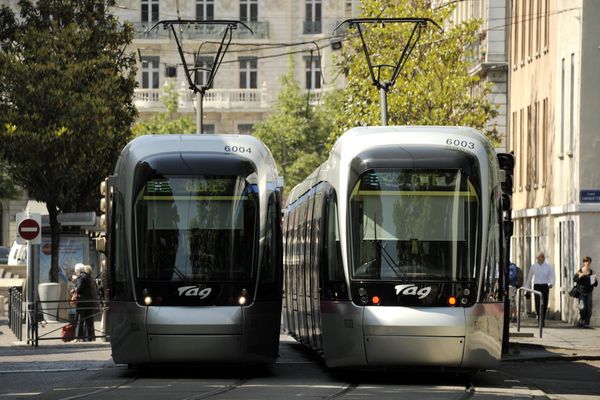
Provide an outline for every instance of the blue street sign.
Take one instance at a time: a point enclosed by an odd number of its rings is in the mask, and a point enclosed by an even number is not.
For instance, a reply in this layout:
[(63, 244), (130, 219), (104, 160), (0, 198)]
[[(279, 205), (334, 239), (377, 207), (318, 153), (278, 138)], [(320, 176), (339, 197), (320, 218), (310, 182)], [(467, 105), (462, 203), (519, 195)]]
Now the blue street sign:
[(600, 202), (600, 189), (597, 189), (593, 190), (580, 190), (580, 203), (595, 203)]

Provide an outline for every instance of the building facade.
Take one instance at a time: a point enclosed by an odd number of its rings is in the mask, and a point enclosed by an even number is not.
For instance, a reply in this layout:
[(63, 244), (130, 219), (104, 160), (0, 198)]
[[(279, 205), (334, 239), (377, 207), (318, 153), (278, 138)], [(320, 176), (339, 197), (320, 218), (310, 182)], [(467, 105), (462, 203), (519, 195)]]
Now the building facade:
[[(510, 78), (510, 133), (507, 138), (507, 149), (514, 152), (516, 161), (513, 197), (513, 217), (515, 224), (511, 258), (527, 272), (539, 251), (545, 252), (547, 260), (555, 267), (556, 285), (551, 291), (549, 302), (550, 316), (573, 323), (579, 318), (576, 301), (568, 296), (574, 273), (581, 265), (582, 258), (587, 255), (600, 264), (600, 160), (597, 156), (600, 149), (600, 136), (596, 130), (600, 123), (598, 108), (600, 93), (600, 83), (596, 77), (600, 60), (600, 27), (597, 23), (600, 13), (600, 2), (592, 0), (512, 0), (510, 6), (511, 15)], [(600, 307), (595, 307), (591, 325), (600, 326)], [(596, 289), (594, 299), (597, 305), (600, 298)]]
[[(343, 20), (357, 16), (360, 10), (360, 0), (119, 0), (112, 11), (122, 22), (131, 21), (135, 30), (133, 42), (127, 50), (137, 54), (137, 76), (138, 86), (135, 90), (135, 104), (142, 120), (167, 109), (161, 99), (167, 82), (173, 83), (178, 95), (178, 115), (196, 116), (197, 100), (190, 89), (173, 33), (161, 26), (153, 28), (158, 21), (175, 19), (196, 20), (240, 20), (252, 30), (253, 34), (239, 26), (233, 35), (231, 43), (210, 89), (204, 98), (204, 132), (249, 134), (256, 122), (263, 120), (271, 113), (281, 87), (279, 78), (292, 70), (294, 77), (305, 91), (308, 105), (317, 105), (323, 93), (332, 88), (345, 86), (345, 79), (334, 66), (336, 48), (331, 43), (334, 28)], [(176, 26), (188, 65), (203, 68), (193, 79), (200, 84), (205, 83), (222, 36), (222, 27), (198, 24), (186, 24)], [(0, 200), (0, 245), (10, 246), (16, 235), (15, 214), (24, 210), (27, 198), (14, 201)], [(18, 0), (0, 0), (0, 5), (6, 5), (18, 12)]]
[[(331, 88), (345, 86), (345, 80), (334, 68), (334, 48), (329, 44), (334, 28), (342, 21), (357, 15), (359, 8), (358, 0), (133, 0), (121, 0), (113, 10), (120, 20), (131, 22), (135, 29), (135, 37), (129, 50), (138, 54), (138, 87), (135, 92), (135, 103), (142, 119), (166, 109), (160, 98), (166, 83), (172, 80), (179, 95), (179, 114), (192, 116), (196, 114), (197, 100), (191, 92), (173, 32), (156, 22), (167, 20), (240, 20), (252, 30), (253, 34), (240, 25), (233, 33), (233, 38), (203, 103), (205, 132), (238, 133), (245, 134), (251, 132), (253, 124), (264, 119), (272, 110), (280, 89), (280, 77), (292, 70), (295, 78), (306, 92), (308, 104), (319, 103), (321, 94)], [(206, 84), (225, 26), (191, 23), (174, 26), (189, 68), (198, 68), (192, 79), (199, 84)]]
[(496, 129), (501, 141), (497, 151), (504, 152), (506, 148), (508, 97), (508, 81), (509, 77), (508, 62), (509, 58), (508, 51), (509, 13), (506, 0), (453, 1), (444, 0), (435, 6), (439, 7), (450, 4), (456, 5), (450, 22), (457, 24), (467, 20), (476, 19), (482, 21), (478, 39), (471, 51), (472, 62), (469, 74), (479, 76), (481, 85), (490, 85), (492, 90), (489, 99), (498, 111), (497, 117), (487, 122), (488, 129)]

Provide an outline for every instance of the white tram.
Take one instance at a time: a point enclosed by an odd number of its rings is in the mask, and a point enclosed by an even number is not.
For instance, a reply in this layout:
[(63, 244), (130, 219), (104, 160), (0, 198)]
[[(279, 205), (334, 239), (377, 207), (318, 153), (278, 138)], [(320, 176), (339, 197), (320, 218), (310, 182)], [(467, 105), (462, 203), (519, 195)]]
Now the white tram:
[(124, 148), (117, 162), (114, 175), (108, 178), (107, 270), (108, 304), (107, 329), (115, 362), (137, 365), (171, 362), (205, 362), (270, 363), (277, 357), (280, 331), (282, 263), (280, 201), (282, 182), (271, 154), (261, 141), (251, 136), (225, 135), (153, 135), (136, 138)]
[(503, 247), (502, 198), (496, 154), (486, 137), (474, 129), (462, 127), (405, 127), (384, 126), (353, 128), (339, 138), (326, 161), (290, 193), (284, 215), (284, 329), (300, 342), (323, 354), (329, 367), (397, 367), (408, 366), (437, 367), (470, 371), (492, 367), (500, 361), (504, 318), (504, 305), (499, 283)]

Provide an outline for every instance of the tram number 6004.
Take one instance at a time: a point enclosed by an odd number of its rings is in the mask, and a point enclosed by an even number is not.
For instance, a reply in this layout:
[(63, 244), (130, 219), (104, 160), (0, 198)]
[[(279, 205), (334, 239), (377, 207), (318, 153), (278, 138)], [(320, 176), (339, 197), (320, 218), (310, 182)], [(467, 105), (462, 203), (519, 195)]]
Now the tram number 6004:
[(245, 153), (252, 154), (251, 147), (235, 146), (230, 146), (228, 145), (224, 147), (224, 151), (227, 152), (241, 153)]
[(474, 142), (472, 142), (464, 140), (448, 138), (446, 141), (446, 144), (452, 146), (470, 149), (474, 149), (475, 145)]

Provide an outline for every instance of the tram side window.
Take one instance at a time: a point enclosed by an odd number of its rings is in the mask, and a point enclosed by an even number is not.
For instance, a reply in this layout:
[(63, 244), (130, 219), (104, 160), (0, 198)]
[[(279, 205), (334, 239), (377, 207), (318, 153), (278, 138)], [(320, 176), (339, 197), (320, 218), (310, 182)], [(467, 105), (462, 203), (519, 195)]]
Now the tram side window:
[[(484, 285), (482, 293), (482, 301), (494, 301), (498, 300), (500, 288), (500, 270), (499, 266), (500, 258), (499, 252), (500, 250), (499, 246), (500, 240), (498, 219), (497, 216), (498, 210), (494, 207), (490, 207), (488, 238), (485, 264), (484, 271)], [(490, 202), (491, 205), (495, 204), (493, 197)]]
[(337, 202), (335, 192), (332, 190), (325, 198), (326, 220), (324, 244), (324, 262), (322, 266), (325, 272), (324, 287), (322, 293), (322, 299), (348, 299), (345, 281), (341, 251)]
[(112, 269), (111, 274), (112, 279), (109, 296), (113, 300), (133, 300), (133, 295), (131, 285), (129, 278), (129, 264), (127, 260), (127, 239), (124, 230), (123, 200), (122, 196), (119, 192), (115, 192), (114, 196), (115, 200), (113, 206), (113, 223), (111, 228), (114, 239), (114, 246), (110, 249), (112, 253), (112, 261), (110, 267)]
[(257, 296), (258, 299), (264, 300), (277, 298), (279, 294), (277, 288), (279, 287), (280, 275), (279, 271), (282, 264), (281, 222), (280, 213), (280, 203), (277, 194), (273, 193), (270, 197), (267, 209), (267, 216), (263, 255), (261, 266), (260, 281), (260, 287)]

